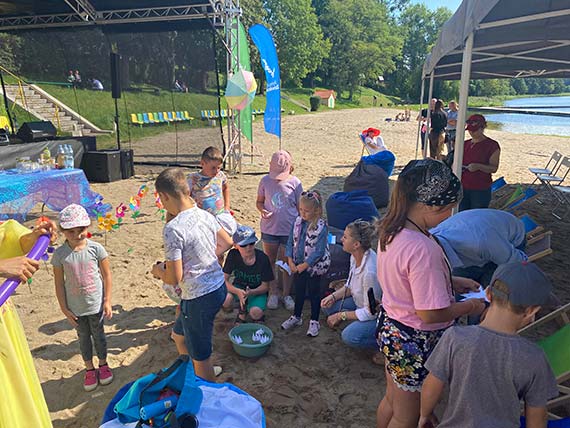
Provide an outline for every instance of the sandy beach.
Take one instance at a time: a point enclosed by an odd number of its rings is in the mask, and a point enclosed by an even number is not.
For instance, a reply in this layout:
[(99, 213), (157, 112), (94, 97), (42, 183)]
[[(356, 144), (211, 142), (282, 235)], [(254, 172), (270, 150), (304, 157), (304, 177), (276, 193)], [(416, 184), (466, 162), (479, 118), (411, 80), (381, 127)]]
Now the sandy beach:
[[(113, 273), (113, 319), (107, 323), (110, 366), (114, 368), (115, 381), (90, 393), (83, 392), (83, 368), (76, 334), (60, 312), (55, 295), (52, 268), (46, 264), (35, 277), (30, 290), (22, 285), (13, 299), (21, 316), (55, 428), (97, 428), (107, 404), (121, 386), (141, 376), (167, 366), (176, 358), (176, 351), (169, 335), (174, 316), (174, 305), (149, 273), (152, 263), (163, 258), (161, 231), (163, 225), (150, 192), (142, 202), (141, 215), (136, 222), (127, 216), (121, 229), (107, 234), (106, 245)], [(261, 401), (266, 414), (268, 427), (370, 427), (374, 425), (376, 407), (383, 394), (385, 379), (383, 368), (371, 363), (371, 354), (347, 348), (340, 340), (340, 330), (333, 331), (324, 324), (317, 339), (305, 337), (306, 326), (290, 332), (281, 331), (278, 326), (290, 315), (284, 308), (267, 313), (267, 324), (275, 334), (274, 342), (266, 355), (256, 360), (245, 359), (235, 355), (227, 336), (236, 314), (219, 313), (215, 327), (213, 359), (225, 369), (219, 380), (234, 383)], [(415, 157), (417, 122), (384, 122), (385, 117), (394, 117), (396, 110), (374, 109), (336, 111), (282, 118), (283, 145), (293, 156), (296, 175), (300, 178), (305, 189), (316, 188), (326, 197), (342, 189), (344, 179), (351, 171), (359, 159), (362, 147), (357, 132), (370, 126), (380, 127), (386, 145), (397, 156), (396, 166), (402, 166)], [(501, 165), (495, 177), (504, 176), (508, 184), (529, 183), (533, 180), (527, 167), (542, 167), (555, 149), (570, 156), (570, 138), (515, 134), (490, 130), (486, 133), (501, 144)], [(254, 123), (256, 150), (251, 164), (248, 147), (244, 147), (243, 174), (230, 177), (231, 204), (237, 220), (259, 230), (259, 215), (254, 206), (258, 181), (268, 170), (269, 158), (279, 145), (275, 137), (264, 133), (262, 119)], [(550, 213), (552, 200), (545, 196), (543, 206), (531, 201), (525, 209), (537, 222), (553, 232), (552, 243), (554, 253), (538, 262), (553, 281), (557, 296), (564, 304), (570, 301), (566, 269), (570, 258), (570, 212), (564, 221), (557, 220)], [(151, 184), (160, 167), (145, 166), (136, 169), (136, 177), (115, 183), (91, 185), (114, 207), (135, 195), (141, 184)], [(197, 130), (178, 134), (180, 153), (195, 154), (210, 143), (217, 143), (212, 130)], [(133, 143), (136, 155), (148, 153), (171, 155), (174, 149), (173, 134), (164, 135)], [(91, 229), (94, 240), (104, 244), (105, 238), (94, 224)]]

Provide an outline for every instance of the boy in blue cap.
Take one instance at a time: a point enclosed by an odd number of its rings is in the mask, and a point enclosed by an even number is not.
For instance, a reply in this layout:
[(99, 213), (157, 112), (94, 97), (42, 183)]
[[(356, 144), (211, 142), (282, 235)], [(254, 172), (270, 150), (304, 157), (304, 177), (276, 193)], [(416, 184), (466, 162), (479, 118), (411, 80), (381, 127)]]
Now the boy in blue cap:
[[(441, 428), (459, 427), (464, 428), (482, 427), (490, 428), (519, 427), (520, 401), (525, 403), (526, 426), (530, 428), (545, 427), (547, 418), (546, 405), (548, 400), (558, 395), (555, 378), (543, 351), (535, 344), (517, 335), (517, 331), (534, 321), (536, 314), (549, 298), (552, 286), (545, 274), (534, 264), (526, 262), (514, 262), (498, 266), (486, 291), (490, 306), (484, 319), (479, 326), (452, 327), (444, 333), (425, 365), (430, 372), (423, 384), (421, 395), (421, 414), (418, 428), (437, 426)], [(447, 384), (449, 391), (449, 398), (440, 424), (432, 414)]]
[[(223, 269), (226, 284), (228, 292), (226, 299), (223, 305), (224, 309), (231, 310), (234, 302), (238, 303), (240, 308), (235, 323), (245, 323), (248, 312), (253, 322), (260, 322), (264, 320), (264, 312), (266, 308), (269, 288), (269, 284), (274, 278), (273, 270), (268, 257), (264, 252), (255, 248), (257, 240), (254, 229), (245, 225), (240, 225), (232, 236), (234, 247), (228, 254)], [(233, 284), (230, 279), (233, 274)]]

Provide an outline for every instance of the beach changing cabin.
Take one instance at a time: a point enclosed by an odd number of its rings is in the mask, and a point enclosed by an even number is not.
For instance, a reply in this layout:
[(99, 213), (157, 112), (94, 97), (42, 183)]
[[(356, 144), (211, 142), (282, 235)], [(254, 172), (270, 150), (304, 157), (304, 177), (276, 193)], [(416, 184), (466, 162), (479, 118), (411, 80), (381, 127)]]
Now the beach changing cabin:
[(319, 90), (315, 91), (314, 96), (320, 97), (321, 101), (321, 105), (325, 105), (332, 109), (336, 107), (335, 106), (336, 94), (334, 90)]

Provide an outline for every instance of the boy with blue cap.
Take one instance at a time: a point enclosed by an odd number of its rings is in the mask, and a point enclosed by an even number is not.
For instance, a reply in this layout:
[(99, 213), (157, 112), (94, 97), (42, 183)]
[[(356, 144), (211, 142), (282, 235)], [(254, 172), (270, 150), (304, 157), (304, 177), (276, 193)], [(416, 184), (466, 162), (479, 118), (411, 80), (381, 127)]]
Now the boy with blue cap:
[[(534, 264), (526, 262), (514, 262), (498, 266), (486, 291), (490, 306), (484, 319), (479, 326), (452, 327), (443, 335), (425, 365), (430, 373), (424, 382), (421, 394), (421, 414), (418, 428), (437, 426), (443, 428), (455, 427), (468, 428), (472, 427), (499, 428), (519, 426), (520, 400), (524, 401), (527, 428), (546, 427), (546, 402), (558, 395), (555, 378), (543, 351), (535, 344), (517, 335), (517, 331), (533, 321), (541, 306), (548, 302), (552, 287), (550, 282), (543, 272)], [(449, 398), (440, 424), (433, 413), (446, 385), (449, 389)]]
[[(264, 252), (255, 248), (257, 240), (254, 229), (245, 225), (240, 225), (232, 236), (234, 247), (228, 254), (223, 269), (226, 284), (228, 291), (226, 299), (223, 305), (224, 309), (231, 310), (234, 302), (238, 303), (240, 308), (236, 320), (236, 324), (245, 322), (248, 313), (254, 322), (260, 322), (264, 320), (264, 312), (266, 308), (269, 288), (269, 283), (274, 280), (274, 273), (268, 257)], [(233, 282), (230, 280), (233, 274)]]

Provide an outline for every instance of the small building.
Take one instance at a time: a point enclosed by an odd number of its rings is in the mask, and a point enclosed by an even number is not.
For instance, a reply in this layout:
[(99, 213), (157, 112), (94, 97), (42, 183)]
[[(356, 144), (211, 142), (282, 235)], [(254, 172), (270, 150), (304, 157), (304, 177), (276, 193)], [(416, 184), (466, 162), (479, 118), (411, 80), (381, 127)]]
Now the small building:
[(327, 106), (332, 109), (336, 107), (335, 106), (336, 94), (334, 90), (319, 90), (315, 91), (314, 96), (318, 96), (321, 100), (321, 104)]

